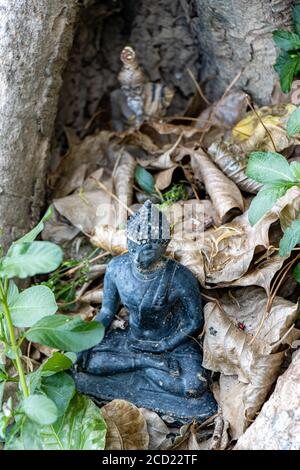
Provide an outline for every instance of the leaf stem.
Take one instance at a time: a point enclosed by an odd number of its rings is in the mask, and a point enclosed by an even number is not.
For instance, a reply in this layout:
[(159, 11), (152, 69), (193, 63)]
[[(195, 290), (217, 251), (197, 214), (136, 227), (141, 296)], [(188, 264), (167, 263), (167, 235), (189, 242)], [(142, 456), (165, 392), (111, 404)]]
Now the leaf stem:
[[(29, 392), (26, 381), (24, 371), (22, 365), (21, 360), (18, 353), (19, 349), (16, 342), (16, 338), (14, 329), (10, 313), (9, 307), (8, 307), (6, 295), (7, 289), (4, 288), (2, 281), (0, 281), (0, 287), (2, 298), (4, 313), (7, 323), (10, 339), (10, 344), (15, 356), (15, 361), (16, 367), (19, 377), (19, 379), (23, 394), (26, 399), (29, 395)], [(7, 284), (5, 281), (5, 287)]]

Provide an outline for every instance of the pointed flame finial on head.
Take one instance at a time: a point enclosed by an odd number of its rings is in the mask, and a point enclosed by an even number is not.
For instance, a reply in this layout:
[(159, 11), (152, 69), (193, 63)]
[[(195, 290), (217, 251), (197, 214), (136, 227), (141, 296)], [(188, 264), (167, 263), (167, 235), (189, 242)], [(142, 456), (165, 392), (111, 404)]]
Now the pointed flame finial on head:
[(131, 46), (126, 46), (122, 51), (120, 56), (123, 66), (118, 76), (118, 79), (121, 85), (125, 85), (134, 86), (143, 84), (145, 81), (145, 76), (143, 71), (136, 61), (136, 55), (134, 50)]

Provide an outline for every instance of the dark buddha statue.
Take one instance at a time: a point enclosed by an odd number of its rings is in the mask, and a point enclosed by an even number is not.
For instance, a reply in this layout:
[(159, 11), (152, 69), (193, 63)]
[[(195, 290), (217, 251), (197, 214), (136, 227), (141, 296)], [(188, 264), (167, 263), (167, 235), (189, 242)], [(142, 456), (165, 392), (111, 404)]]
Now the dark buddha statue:
[[(117, 398), (126, 399), (139, 406), (152, 409), (163, 415), (172, 417), (181, 422), (193, 418), (202, 421), (216, 412), (216, 405), (208, 386), (208, 376), (202, 365), (202, 355), (199, 343), (195, 336), (201, 330), (203, 323), (200, 292), (198, 282), (189, 270), (172, 259), (167, 259), (164, 255), (170, 239), (168, 219), (149, 200), (129, 220), (127, 226), (128, 253), (114, 258), (109, 264), (105, 276), (102, 308), (96, 317), (107, 329), (103, 342), (89, 350), (79, 354), (74, 377), (79, 391), (105, 401)], [(121, 303), (129, 311), (129, 327), (125, 330), (108, 330)]]

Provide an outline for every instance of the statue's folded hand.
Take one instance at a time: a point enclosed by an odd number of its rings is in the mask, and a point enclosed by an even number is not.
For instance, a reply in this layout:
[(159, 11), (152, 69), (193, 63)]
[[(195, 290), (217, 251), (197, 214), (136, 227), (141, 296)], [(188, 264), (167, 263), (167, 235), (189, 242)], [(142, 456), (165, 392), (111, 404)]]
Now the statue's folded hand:
[(135, 350), (139, 350), (144, 352), (159, 353), (165, 352), (168, 348), (166, 339), (158, 341), (142, 340), (135, 339), (130, 341), (130, 346)]

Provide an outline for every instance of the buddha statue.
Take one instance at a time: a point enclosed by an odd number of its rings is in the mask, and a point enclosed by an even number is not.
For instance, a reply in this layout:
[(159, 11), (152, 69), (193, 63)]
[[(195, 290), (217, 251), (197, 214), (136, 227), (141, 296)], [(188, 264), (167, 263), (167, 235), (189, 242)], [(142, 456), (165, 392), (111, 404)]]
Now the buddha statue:
[[(170, 237), (170, 228), (166, 217), (148, 200), (127, 222), (128, 253), (113, 258), (109, 264), (105, 276), (102, 308), (95, 318), (106, 327), (106, 333), (101, 343), (91, 349), (79, 354), (74, 376), (78, 391), (105, 401), (117, 398), (127, 400), (139, 406), (154, 410), (163, 416), (168, 416), (181, 423), (194, 418), (201, 422), (216, 412), (216, 404), (209, 389), (208, 374), (202, 366), (202, 355), (200, 345), (196, 337), (203, 325), (200, 290), (197, 280), (188, 269), (175, 261), (164, 256)], [(121, 304), (126, 308), (129, 314), (129, 323), (126, 330), (109, 329)]]
[(120, 84), (120, 88), (111, 92), (112, 127), (117, 131), (123, 131), (129, 128), (137, 128), (141, 126), (143, 122), (151, 117), (158, 118), (163, 116), (171, 102), (174, 95), (173, 90), (162, 84), (147, 81), (146, 77), (142, 69), (137, 62), (135, 52), (133, 48), (126, 46), (122, 51), (120, 56), (123, 66), (118, 76)]

